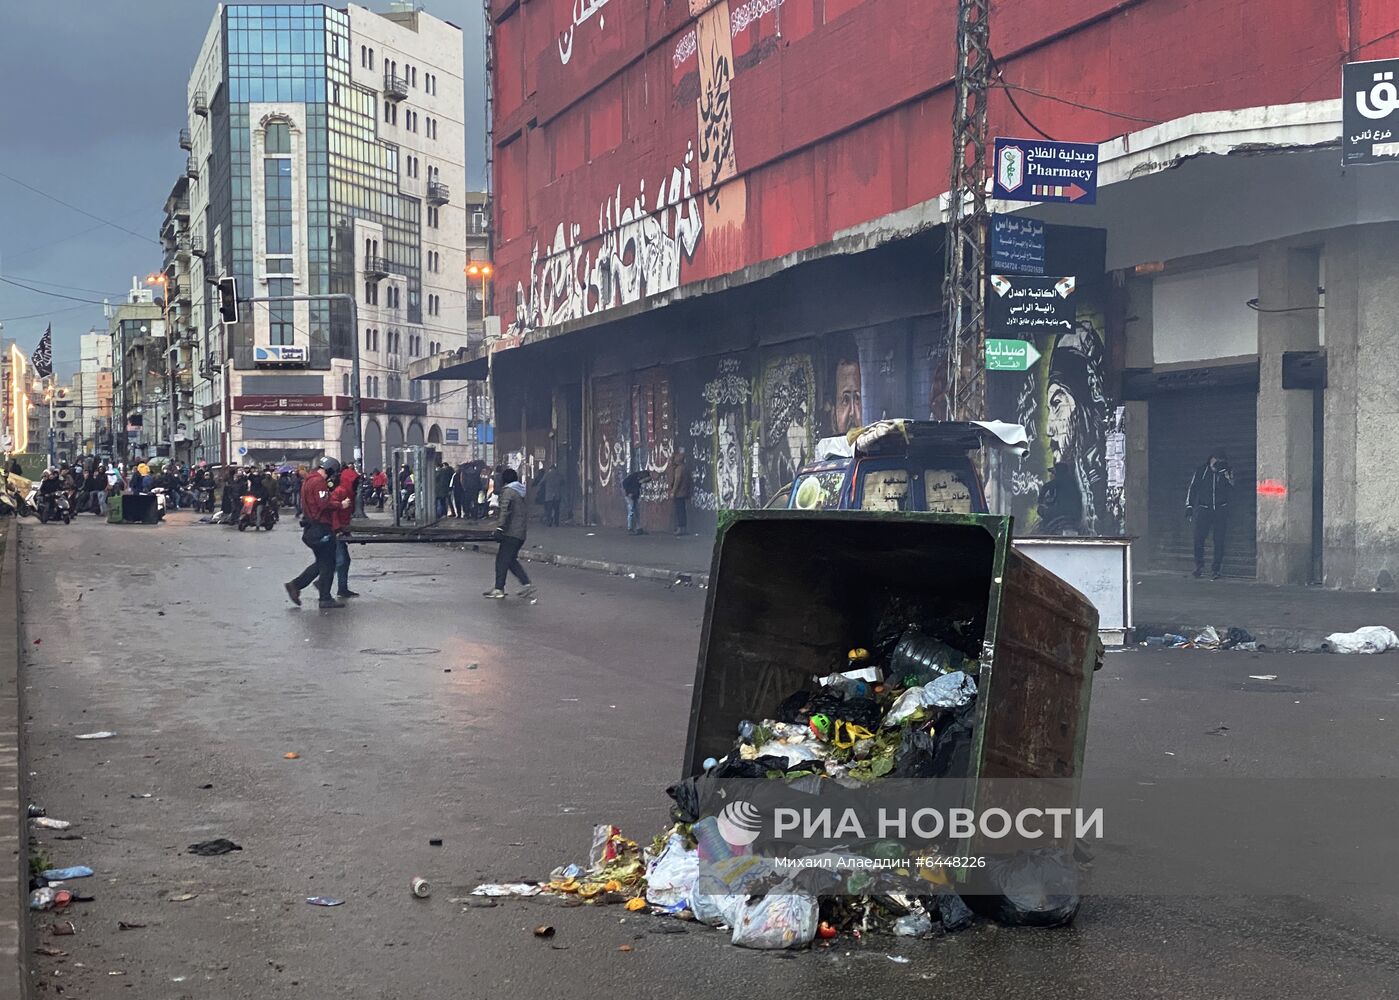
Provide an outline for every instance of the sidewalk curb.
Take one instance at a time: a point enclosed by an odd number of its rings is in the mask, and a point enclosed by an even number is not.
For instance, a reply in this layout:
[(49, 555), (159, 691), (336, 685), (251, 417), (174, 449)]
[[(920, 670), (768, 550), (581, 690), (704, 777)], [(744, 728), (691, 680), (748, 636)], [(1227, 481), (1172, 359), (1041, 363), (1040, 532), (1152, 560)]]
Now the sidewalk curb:
[[(1262, 649), (1269, 651), (1310, 652), (1325, 652), (1324, 644), (1327, 633), (1313, 630), (1291, 628), (1283, 626), (1238, 626), (1249, 632)], [(1184, 624), (1138, 623), (1133, 626), (1132, 641), (1136, 643), (1144, 642), (1148, 636), (1161, 636), (1169, 633), (1184, 636), (1191, 641), (1210, 624)], [(1216, 624), (1216, 628), (1221, 636), (1227, 634), (1227, 627)]]
[(0, 953), (3, 957), (0, 974), (0, 996), (31, 997), (26, 969), (29, 940), (28, 895), (28, 835), (26, 787), (26, 756), (23, 737), (24, 699), (20, 675), (22, 652), (20, 648), (18, 556), (19, 530), (13, 519), (8, 519), (0, 531), (5, 549), (0, 564), (0, 785), (6, 792), (0, 800), (0, 851), (12, 852), (11, 878), (0, 880), (0, 894), (5, 900), (0, 906)]
[[(542, 549), (525, 548), (521, 551), (520, 558), (528, 562), (554, 565), (639, 579), (647, 579), (672, 585), (693, 586), (706, 590), (709, 585), (709, 574), (642, 565), (584, 558), (548, 552)], [(493, 542), (472, 543), (469, 548), (494, 555), (496, 548)]]

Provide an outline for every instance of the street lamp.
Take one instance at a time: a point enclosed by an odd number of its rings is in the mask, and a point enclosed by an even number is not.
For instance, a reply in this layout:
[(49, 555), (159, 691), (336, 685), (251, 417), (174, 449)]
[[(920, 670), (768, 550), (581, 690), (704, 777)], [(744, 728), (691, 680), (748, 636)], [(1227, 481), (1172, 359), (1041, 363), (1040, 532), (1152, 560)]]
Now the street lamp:
[(488, 375), (485, 396), (485, 408), (487, 416), (487, 427), (492, 430), (490, 460), (494, 462), (493, 375), (493, 354), (492, 345), (487, 343), (488, 337), (486, 316), (487, 284), (493, 274), (493, 265), (488, 261), (470, 261), (465, 268), (466, 275), (473, 280), (479, 278), (481, 286), (482, 326), (483, 343), (488, 351)]

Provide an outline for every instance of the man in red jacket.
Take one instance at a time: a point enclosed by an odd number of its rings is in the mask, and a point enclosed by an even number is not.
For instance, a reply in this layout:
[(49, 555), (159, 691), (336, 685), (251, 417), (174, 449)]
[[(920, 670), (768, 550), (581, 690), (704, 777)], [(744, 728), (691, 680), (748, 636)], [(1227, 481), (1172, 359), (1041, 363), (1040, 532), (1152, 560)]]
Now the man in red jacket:
[(345, 604), (332, 598), (330, 587), (335, 568), (336, 539), (333, 523), (335, 508), (330, 498), (332, 487), (330, 481), (340, 473), (340, 464), (336, 459), (326, 456), (317, 461), (315, 470), (306, 478), (301, 491), (302, 523), (303, 527), (302, 540), (315, 556), (315, 560), (297, 578), (285, 584), (285, 589), (293, 603), (300, 607), (300, 592), (315, 579), (320, 597), (319, 608), (343, 608)]
[(336, 535), (335, 568), (338, 587), (336, 596), (341, 599), (360, 596), (350, 589), (347, 582), (351, 559), (347, 542), (351, 520), (353, 516), (355, 492), (359, 475), (353, 467), (343, 467), (330, 494), (332, 510), (332, 527)]

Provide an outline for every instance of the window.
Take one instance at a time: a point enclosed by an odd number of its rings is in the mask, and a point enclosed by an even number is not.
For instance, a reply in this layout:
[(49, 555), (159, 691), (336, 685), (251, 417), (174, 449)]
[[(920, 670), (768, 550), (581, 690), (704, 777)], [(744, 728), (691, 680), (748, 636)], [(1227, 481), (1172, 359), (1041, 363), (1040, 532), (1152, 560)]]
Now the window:
[(368, 68), (372, 70), (374, 69), (374, 51), (372, 47), (368, 49)]
[(397, 106), (394, 102), (384, 101), (384, 121), (389, 124), (397, 124)]
[(427, 210), (427, 219), (429, 228), (439, 228), (440, 222), (440, 209), (430, 205)]
[(294, 273), (293, 260), (289, 255), (285, 257), (269, 257), (265, 259), (265, 273), (269, 275), (278, 275), (285, 274), (289, 275)]
[(347, 372), (342, 374), (342, 394), (347, 396), (351, 395), (350, 374), (351, 373)]
[(292, 193), (291, 160), (287, 157), (267, 157), (264, 162), (265, 249), (269, 255), (290, 255), (293, 251), (292, 228)]
[(288, 124), (284, 122), (273, 122), (267, 126), (265, 134), (265, 152), (271, 154), (290, 154), (290, 129)]
[[(294, 303), (286, 302), (269, 302), (269, 345), (290, 345), (295, 342), (294, 331)], [(294, 282), (286, 277), (267, 280), (268, 297), (289, 296), (294, 294)]]
[(417, 85), (417, 71), (416, 67), (409, 66), (408, 69), (410, 85), (416, 87)]
[(361, 67), (367, 67), (368, 65), (367, 56), (368, 50), (366, 46), (362, 45), (361, 47)]
[(378, 295), (378, 288), (376, 283), (372, 281), (366, 281), (365, 286), (365, 295), (364, 300), (367, 305), (378, 305), (379, 298)]

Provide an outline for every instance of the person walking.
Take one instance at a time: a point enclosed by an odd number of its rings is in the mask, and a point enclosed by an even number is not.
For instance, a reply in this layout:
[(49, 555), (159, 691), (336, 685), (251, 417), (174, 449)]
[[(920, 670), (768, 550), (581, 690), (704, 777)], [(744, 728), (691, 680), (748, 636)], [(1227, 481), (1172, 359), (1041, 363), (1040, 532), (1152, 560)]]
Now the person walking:
[(518, 557), (527, 537), (528, 509), (525, 499), (526, 489), (513, 469), (504, 468), (497, 474), (500, 485), (500, 514), (496, 532), (499, 542), (495, 565), (495, 587), (482, 595), (493, 600), (506, 598), (505, 585), (508, 572), (514, 574), (522, 586), (517, 596), (528, 597), (535, 593), (535, 588), (520, 563)]
[(387, 473), (381, 469), (376, 467), (373, 471), (370, 481), (379, 512), (384, 510), (387, 493), (388, 479)]
[(672, 499), (675, 521), (675, 536), (687, 535), (687, 505), (691, 492), (691, 479), (684, 447), (675, 449), (668, 467), (668, 477), (669, 493)]
[(556, 527), (560, 525), (560, 509), (564, 491), (565, 481), (564, 475), (558, 468), (556, 463), (551, 463), (538, 482), (540, 501), (545, 509), (547, 526)]
[(1220, 580), (1228, 533), (1229, 506), (1234, 480), (1225, 451), (1217, 449), (1210, 454), (1206, 462), (1194, 472), (1187, 491), (1186, 504), (1187, 521), (1193, 521), (1194, 566), (1193, 577), (1200, 578), (1203, 572), (1205, 540), (1213, 533), (1212, 579)]
[(465, 518), (469, 516), (472, 510), (474, 497), (473, 492), (478, 481), (475, 471), (469, 463), (463, 462), (457, 467), (453, 480), (453, 500), (458, 518)]
[(323, 609), (344, 608), (344, 603), (335, 599), (331, 593), (331, 583), (335, 572), (336, 550), (336, 539), (333, 526), (334, 511), (330, 497), (332, 489), (330, 480), (340, 473), (340, 463), (335, 459), (328, 456), (321, 458), (303, 484), (301, 495), (302, 523), (303, 528), (302, 541), (313, 553), (314, 561), (297, 577), (283, 586), (294, 605), (301, 606), (300, 592), (314, 580), (319, 594), (319, 607)]
[(354, 512), (354, 498), (360, 475), (353, 467), (343, 466), (330, 496), (332, 512), (332, 525), (335, 535), (335, 569), (337, 586), (336, 595), (340, 600), (361, 596), (349, 588), (348, 581), (351, 559), (347, 541)]
[(640, 525), (640, 516), (639, 507), (641, 490), (643, 485), (652, 479), (652, 473), (648, 470), (641, 469), (630, 473), (623, 481), (623, 490), (626, 501), (627, 515), (627, 530), (630, 535), (646, 534)]

